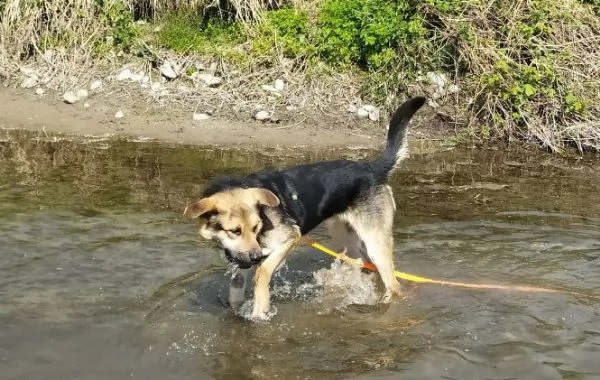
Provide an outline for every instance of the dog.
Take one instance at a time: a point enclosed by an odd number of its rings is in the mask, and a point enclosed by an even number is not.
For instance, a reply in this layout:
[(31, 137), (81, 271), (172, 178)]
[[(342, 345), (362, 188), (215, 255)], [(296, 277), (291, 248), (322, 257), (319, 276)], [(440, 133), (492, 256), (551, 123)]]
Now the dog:
[(415, 97), (402, 104), (394, 113), (389, 124), (386, 146), (381, 155), (375, 159), (362, 161), (336, 160), (312, 163), (281, 170), (267, 170), (240, 177), (227, 177), (214, 180), (204, 191), (201, 199), (187, 206), (184, 211), (185, 216), (199, 221), (199, 233), (203, 238), (220, 243), (228, 260), (243, 269), (234, 275), (230, 283), (228, 302), (235, 311), (243, 302), (248, 269), (256, 265), (254, 280), (254, 300), (251, 319), (266, 319), (270, 309), (269, 287), (273, 273), (281, 266), (290, 252), (302, 237), (321, 224), (327, 226), (334, 241), (340, 245), (346, 255), (373, 263), (376, 267), (385, 288), (381, 301), (388, 304), (395, 295), (401, 295), (400, 285), (394, 276), (393, 245), (393, 217), (396, 207), (388, 180), (403, 159), (408, 156), (407, 131), (411, 118), (424, 105), (425, 97)]

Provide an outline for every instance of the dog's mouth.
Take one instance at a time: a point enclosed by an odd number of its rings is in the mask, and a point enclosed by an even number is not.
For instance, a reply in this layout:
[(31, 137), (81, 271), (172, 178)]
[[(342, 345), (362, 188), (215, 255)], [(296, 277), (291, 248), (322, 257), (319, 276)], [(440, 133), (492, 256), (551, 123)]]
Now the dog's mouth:
[(262, 261), (264, 257), (260, 254), (256, 255), (250, 254), (242, 256), (243, 255), (238, 255), (234, 254), (231, 250), (224, 248), (224, 253), (226, 258), (229, 262), (237, 264), (241, 269), (248, 269), (255, 265), (258, 265)]

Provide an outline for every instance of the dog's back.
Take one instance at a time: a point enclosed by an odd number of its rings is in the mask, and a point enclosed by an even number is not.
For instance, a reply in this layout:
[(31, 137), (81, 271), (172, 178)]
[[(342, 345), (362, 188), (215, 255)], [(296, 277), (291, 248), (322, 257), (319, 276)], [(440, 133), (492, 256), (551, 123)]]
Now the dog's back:
[(406, 139), (409, 121), (417, 110), (424, 104), (425, 98), (417, 97), (402, 104), (393, 115), (389, 127), (386, 148), (378, 158), (370, 161), (359, 161), (339, 160), (320, 162), (297, 166), (286, 170), (258, 172), (242, 178), (227, 178), (215, 182), (205, 190), (204, 197), (209, 196), (217, 192), (236, 187), (246, 188), (259, 187), (269, 189), (280, 199), (284, 214), (293, 220), (300, 228), (304, 235), (326, 219), (342, 212), (359, 200), (367, 196), (372, 189), (384, 184), (397, 166), (408, 154)]

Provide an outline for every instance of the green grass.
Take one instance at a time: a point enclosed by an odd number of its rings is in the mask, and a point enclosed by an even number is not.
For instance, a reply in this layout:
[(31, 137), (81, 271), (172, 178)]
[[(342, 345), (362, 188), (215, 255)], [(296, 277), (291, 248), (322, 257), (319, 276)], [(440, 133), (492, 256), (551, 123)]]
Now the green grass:
[(157, 34), (157, 42), (162, 46), (173, 50), (177, 52), (183, 53), (192, 51), (203, 54), (220, 54), (231, 49), (246, 40), (242, 27), (238, 22), (213, 19), (203, 24), (201, 20), (197, 15), (191, 14), (173, 14), (166, 17), (159, 32)]

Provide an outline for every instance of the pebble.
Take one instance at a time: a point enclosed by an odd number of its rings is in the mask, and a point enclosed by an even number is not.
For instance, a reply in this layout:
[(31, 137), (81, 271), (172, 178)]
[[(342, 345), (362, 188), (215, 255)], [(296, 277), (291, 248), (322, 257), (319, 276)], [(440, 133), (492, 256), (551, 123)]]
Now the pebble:
[(205, 113), (194, 113), (193, 116), (193, 120), (196, 121), (202, 121), (210, 119), (210, 115), (209, 115)]
[(41, 96), (42, 95), (46, 92), (45, 91), (43, 88), (38, 88), (40, 87), (36, 88), (35, 92), (36, 94)]
[(380, 112), (378, 108), (372, 105), (363, 105), (357, 108), (356, 110), (356, 114), (360, 117), (365, 118), (365, 117), (372, 121), (378, 121), (380, 117)]
[(119, 73), (116, 78), (117, 81), (122, 81), (130, 79), (132, 73), (130, 69), (126, 68)]
[(279, 79), (277, 79), (276, 81), (275, 79), (274, 86), (275, 90), (280, 92), (284, 90), (285, 85), (283, 80)]
[(115, 118), (120, 119), (124, 117), (124, 114), (122, 110), (118, 110), (115, 114)]
[(262, 121), (266, 120), (270, 118), (270, 113), (266, 111), (263, 110), (256, 113), (254, 117), (257, 120)]
[(360, 107), (356, 112), (359, 117), (368, 117), (369, 113), (367, 110), (362, 107)]
[(160, 73), (166, 78), (169, 79), (173, 79), (177, 78), (178, 74), (177, 73), (176, 67), (172, 62), (167, 60), (163, 62), (161, 66), (159, 68)]
[(76, 93), (72, 91), (66, 91), (68, 92), (64, 93), (63, 98), (64, 102), (68, 104), (72, 104), (76, 103), (79, 99)]
[(78, 100), (82, 100), (88, 97), (88, 91), (85, 89), (79, 89), (76, 94)]
[(222, 82), (222, 78), (211, 74), (205, 73), (197, 75), (199, 76), (197, 77), (207, 85), (210, 86), (214, 86), (218, 85)]
[(142, 73), (132, 73), (129, 79), (133, 82), (142, 82), (143, 78), (144, 78), (144, 74)]
[(38, 77), (35, 75), (31, 76), (29, 76), (23, 79), (20, 86), (23, 88), (30, 88), (35, 87), (38, 83)]
[(89, 87), (91, 91), (97, 90), (101, 88), (103, 84), (101, 80), (96, 80), (92, 82)]
[(426, 75), (430, 83), (438, 87), (439, 88), (445, 88), (448, 82), (448, 79), (446, 75), (442, 73), (432, 72), (428, 72)]

